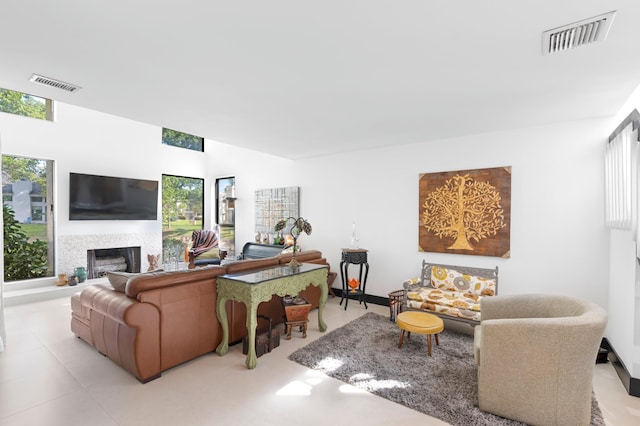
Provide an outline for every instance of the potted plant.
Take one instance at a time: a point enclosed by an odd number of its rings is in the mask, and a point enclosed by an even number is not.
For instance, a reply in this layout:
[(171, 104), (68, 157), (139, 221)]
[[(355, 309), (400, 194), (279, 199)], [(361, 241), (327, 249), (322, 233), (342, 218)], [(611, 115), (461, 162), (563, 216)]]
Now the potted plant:
[(308, 221), (301, 217), (298, 218), (290, 217), (289, 218), (278, 221), (274, 228), (275, 231), (278, 232), (284, 229), (290, 221), (293, 221), (289, 232), (293, 238), (293, 249), (292, 260), (287, 264), (291, 267), (295, 267), (300, 265), (295, 258), (295, 256), (297, 249), (297, 240), (301, 233), (303, 232), (310, 236), (312, 230), (312, 226)]

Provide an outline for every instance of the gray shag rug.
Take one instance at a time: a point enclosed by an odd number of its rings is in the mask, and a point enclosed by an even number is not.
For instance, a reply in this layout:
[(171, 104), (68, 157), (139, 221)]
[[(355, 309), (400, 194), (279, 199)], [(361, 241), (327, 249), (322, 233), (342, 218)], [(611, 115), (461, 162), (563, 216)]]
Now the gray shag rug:
[[(480, 411), (477, 405), (477, 370), (473, 357), (473, 336), (447, 330), (441, 333), (437, 347), (433, 338), (432, 357), (427, 357), (427, 337), (413, 334), (410, 341), (405, 337), (401, 350), (397, 347), (400, 331), (396, 324), (387, 317), (370, 312), (338, 329), (332, 331), (290, 355), (289, 359), (349, 384), (456, 426), (500, 425), (509, 426), (523, 424)], [(591, 425), (602, 426), (606, 425), (594, 395), (592, 406), (592, 416)]]

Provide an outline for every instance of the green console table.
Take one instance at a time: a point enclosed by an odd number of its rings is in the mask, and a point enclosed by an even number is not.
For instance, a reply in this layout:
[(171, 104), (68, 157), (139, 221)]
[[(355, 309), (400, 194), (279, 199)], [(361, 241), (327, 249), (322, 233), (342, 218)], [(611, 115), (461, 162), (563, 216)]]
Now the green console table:
[(322, 333), (328, 328), (323, 320), (323, 309), (328, 296), (327, 283), (328, 265), (321, 265), (304, 263), (299, 266), (293, 268), (287, 265), (281, 265), (257, 271), (221, 275), (217, 277), (217, 315), (222, 327), (223, 337), (215, 352), (222, 356), (228, 352), (229, 334), (226, 303), (229, 299), (243, 302), (247, 308), (246, 326), (248, 331), (248, 348), (246, 362), (247, 368), (252, 369), (257, 366), (257, 358), (255, 348), (255, 338), (257, 322), (257, 308), (260, 303), (269, 301), (273, 295), (285, 296), (290, 295), (294, 296), (311, 284), (320, 288), (321, 292), (318, 311), (318, 327)]

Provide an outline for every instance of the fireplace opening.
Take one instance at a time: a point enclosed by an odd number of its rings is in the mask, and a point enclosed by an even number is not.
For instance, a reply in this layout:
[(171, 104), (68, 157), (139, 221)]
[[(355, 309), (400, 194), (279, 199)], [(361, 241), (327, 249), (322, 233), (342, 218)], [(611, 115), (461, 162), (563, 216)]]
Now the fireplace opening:
[(141, 270), (141, 247), (127, 247), (87, 250), (87, 278), (91, 279), (106, 276), (107, 272), (124, 272), (139, 273)]

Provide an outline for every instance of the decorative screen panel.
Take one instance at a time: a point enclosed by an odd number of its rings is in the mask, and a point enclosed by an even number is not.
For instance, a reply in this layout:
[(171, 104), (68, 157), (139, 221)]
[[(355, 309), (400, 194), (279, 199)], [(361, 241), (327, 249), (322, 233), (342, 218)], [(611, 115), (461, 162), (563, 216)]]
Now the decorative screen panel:
[(274, 227), (279, 220), (290, 217), (299, 218), (299, 187), (285, 187), (283, 188), (276, 188), (256, 190), (255, 195), (255, 220), (256, 232), (262, 234), (275, 234)]

